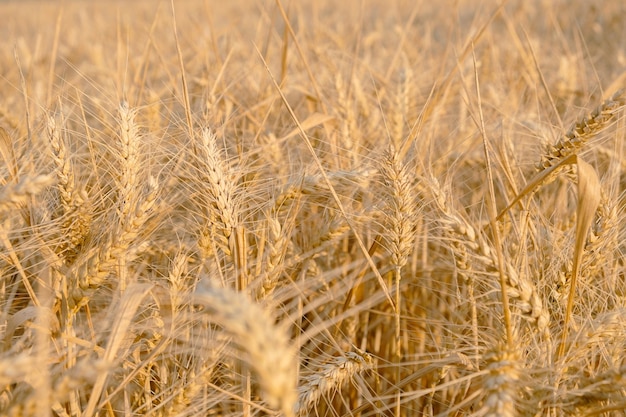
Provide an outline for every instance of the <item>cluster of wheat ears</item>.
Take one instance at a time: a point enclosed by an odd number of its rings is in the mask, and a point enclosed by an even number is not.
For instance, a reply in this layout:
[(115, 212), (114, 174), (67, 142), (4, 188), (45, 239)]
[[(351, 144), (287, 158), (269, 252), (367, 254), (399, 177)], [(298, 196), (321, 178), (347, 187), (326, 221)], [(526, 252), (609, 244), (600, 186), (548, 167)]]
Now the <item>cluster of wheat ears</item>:
[(626, 407), (626, 302), (624, 190), (626, 184), (625, 123), (626, 7), (623, 2), (508, 1), (388, 2), (382, 0), (282, 2), (276, 0), (89, 2), (0, 2), (0, 245), (0, 414), (10, 416), (397, 416), (619, 416)]

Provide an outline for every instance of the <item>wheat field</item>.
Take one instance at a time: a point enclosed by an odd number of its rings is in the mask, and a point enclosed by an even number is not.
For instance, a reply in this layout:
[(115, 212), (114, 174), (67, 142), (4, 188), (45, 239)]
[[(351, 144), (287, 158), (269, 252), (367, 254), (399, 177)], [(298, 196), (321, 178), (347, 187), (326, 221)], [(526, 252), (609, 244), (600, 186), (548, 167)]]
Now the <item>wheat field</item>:
[(626, 407), (626, 156), (626, 2), (597, 0), (319, 1), (252, 0), (22, 1), (0, 1), (0, 416), (212, 416), (359, 417), (382, 416), (624, 416)]

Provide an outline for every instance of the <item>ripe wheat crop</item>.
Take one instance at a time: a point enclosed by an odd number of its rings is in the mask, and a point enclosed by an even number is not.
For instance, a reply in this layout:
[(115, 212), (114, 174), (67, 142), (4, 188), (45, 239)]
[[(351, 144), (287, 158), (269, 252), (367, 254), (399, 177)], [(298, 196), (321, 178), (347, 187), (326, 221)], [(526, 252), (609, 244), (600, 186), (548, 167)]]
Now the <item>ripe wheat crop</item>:
[(329, 1), (241, 0), (31, 1), (0, 1), (0, 247), (0, 416), (283, 416), (287, 417), (392, 416), (623, 416), (626, 403), (626, 216), (626, 5), (617, 1), (470, 0), (429, 2), (369, 0)]

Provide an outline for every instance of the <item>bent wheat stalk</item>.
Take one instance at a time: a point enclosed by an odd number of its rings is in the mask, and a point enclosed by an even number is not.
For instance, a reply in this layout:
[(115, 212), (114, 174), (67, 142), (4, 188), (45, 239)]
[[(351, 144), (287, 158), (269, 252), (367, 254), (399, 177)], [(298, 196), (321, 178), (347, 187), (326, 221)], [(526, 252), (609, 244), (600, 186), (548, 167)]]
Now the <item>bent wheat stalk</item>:
[(572, 275), (565, 316), (562, 337), (557, 356), (557, 358), (562, 358), (565, 350), (568, 333), (569, 321), (570, 323), (573, 308), (577, 278), (580, 274), (580, 270), (586, 237), (592, 223), (593, 218), (601, 200), (600, 183), (598, 176), (594, 168), (580, 158), (576, 158), (578, 171), (578, 194), (576, 224), (576, 232)]

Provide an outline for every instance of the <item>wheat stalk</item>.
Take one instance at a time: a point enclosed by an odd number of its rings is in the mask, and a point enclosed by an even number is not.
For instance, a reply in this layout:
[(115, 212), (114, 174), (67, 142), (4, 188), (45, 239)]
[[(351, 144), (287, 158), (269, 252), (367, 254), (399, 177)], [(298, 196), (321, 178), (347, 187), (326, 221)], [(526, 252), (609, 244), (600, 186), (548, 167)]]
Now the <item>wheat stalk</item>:
[[(406, 265), (408, 256), (414, 245), (415, 239), (417, 215), (417, 203), (415, 199), (418, 194), (414, 188), (412, 179), (409, 174), (409, 167), (404, 164), (395, 150), (391, 148), (384, 153), (381, 167), (382, 181), (387, 194), (385, 212), (386, 221), (384, 227), (383, 239), (386, 243), (391, 254), (391, 265), (394, 269), (396, 314), (396, 332), (395, 336), (396, 340), (396, 357), (401, 358), (402, 354), (401, 331), (402, 333), (400, 316), (402, 308), (402, 304), (400, 287), (402, 276), (401, 270)], [(400, 380), (400, 368), (398, 368), (397, 380)], [(399, 398), (396, 413), (400, 413)]]
[[(126, 289), (121, 297), (117, 312), (111, 324), (110, 332), (102, 358), (104, 362), (110, 364), (114, 362), (120, 351), (126, 348), (125, 340), (129, 329), (133, 321), (133, 317), (139, 308), (142, 301), (152, 286), (145, 284), (134, 284)], [(102, 394), (105, 390), (109, 376), (109, 372), (100, 372), (96, 378), (92, 387), (88, 395), (88, 401), (84, 411), (84, 415), (94, 415)]]

